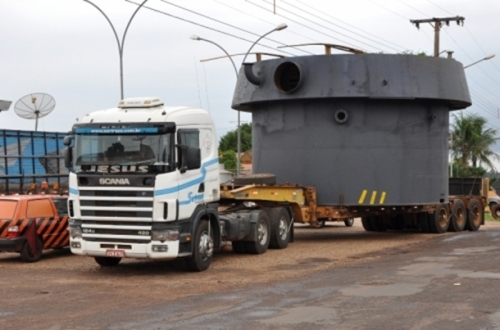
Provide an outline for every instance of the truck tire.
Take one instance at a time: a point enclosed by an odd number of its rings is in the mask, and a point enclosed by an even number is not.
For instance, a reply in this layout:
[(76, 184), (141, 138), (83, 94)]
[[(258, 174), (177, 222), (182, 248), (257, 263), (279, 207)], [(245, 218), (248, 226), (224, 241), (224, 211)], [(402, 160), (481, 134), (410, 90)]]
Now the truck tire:
[(447, 231), (450, 223), (449, 214), (449, 208), (448, 204), (443, 203), (437, 205), (435, 211), (429, 218), (429, 227), (431, 233), (437, 233), (441, 234)]
[(428, 213), (426, 212), (422, 212), (418, 213), (417, 217), (421, 231), (425, 233), (431, 233), (429, 225), (430, 217)]
[(467, 210), (463, 201), (461, 200), (457, 200), (453, 202), (452, 215), (450, 220), (449, 231), (455, 232), (459, 232), (463, 231), (466, 225), (467, 221)]
[(350, 218), (345, 220), (344, 219), (344, 223), (346, 227), (352, 227), (354, 223), (354, 218)]
[[(482, 209), (481, 204), (477, 199), (471, 199), (469, 205), (467, 215), (466, 229), (470, 231), (478, 231), (483, 221), (484, 214)], [(496, 209), (496, 207), (493, 208)]]
[(266, 212), (260, 211), (252, 211), (255, 212), (259, 212), (259, 216), (256, 225), (256, 230), (255, 241), (245, 241), (246, 252), (252, 254), (261, 254), (266, 252), (269, 246), (271, 234), (270, 236), (270, 222)]
[(270, 214), (271, 231), (270, 232), (271, 234), (269, 247), (275, 249), (282, 249), (286, 248), (290, 240), (290, 232), (291, 234), (290, 225), (291, 220), (288, 212), (285, 208), (281, 207), (276, 207), (271, 209)]
[(383, 223), (383, 218), (379, 216), (373, 216), (375, 217), (370, 217), (372, 231), (383, 232), (387, 231), (389, 228), (389, 226)]
[(209, 222), (206, 220), (201, 220), (197, 228), (194, 236), (193, 247), (193, 252), (191, 257), (186, 258), (186, 265), (189, 271), (203, 271), (209, 268), (213, 256), (214, 248), (213, 230), (209, 230)]
[(493, 218), (497, 220), (498, 219), (500, 218), (500, 204), (495, 204), (494, 206), (490, 208), (490, 211)]
[(251, 174), (242, 176), (238, 176), (234, 177), (233, 181), (234, 185), (241, 186), (255, 184), (259, 184), (272, 185), (276, 184), (276, 177), (274, 174), (262, 173), (260, 174)]
[(245, 242), (243, 241), (233, 241), (232, 244), (232, 248), (233, 252), (237, 253), (238, 254), (245, 254), (246, 252)]
[(35, 262), (41, 259), (43, 252), (43, 243), (39, 237), (37, 237), (37, 253), (33, 254), (29, 245), (27, 241), (24, 244), (21, 249), (20, 254), (22, 260), (26, 262)]
[(115, 266), (119, 264), (121, 260), (121, 258), (107, 257), (96, 257), (94, 258), (96, 262), (96, 263), (103, 267), (111, 267)]
[(373, 231), (371, 224), (371, 220), (370, 217), (363, 217), (361, 218), (362, 222), (362, 225), (366, 232), (367, 231)]

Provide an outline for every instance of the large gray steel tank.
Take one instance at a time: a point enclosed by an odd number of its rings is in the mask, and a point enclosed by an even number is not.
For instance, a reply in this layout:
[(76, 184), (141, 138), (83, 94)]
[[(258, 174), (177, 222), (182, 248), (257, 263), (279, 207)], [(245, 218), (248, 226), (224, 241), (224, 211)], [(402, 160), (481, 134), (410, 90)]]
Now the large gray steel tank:
[(245, 65), (240, 72), (233, 99), (232, 109), (252, 112), (253, 118), (253, 173), (276, 173), (279, 183), (287, 182), (316, 187), (319, 205), (388, 205), (395, 206), (439, 203), (448, 200), (448, 149), (449, 111), (469, 107), (471, 103), (463, 65), (453, 59), (409, 55), (357, 54), (296, 57), (263, 61)]

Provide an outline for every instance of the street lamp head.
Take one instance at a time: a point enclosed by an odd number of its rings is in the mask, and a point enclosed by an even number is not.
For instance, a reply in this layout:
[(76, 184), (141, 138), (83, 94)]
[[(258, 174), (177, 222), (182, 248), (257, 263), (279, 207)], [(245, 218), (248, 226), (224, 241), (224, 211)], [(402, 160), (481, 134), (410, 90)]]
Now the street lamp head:
[(202, 39), (198, 36), (196, 35), (192, 35), (191, 34), (190, 39), (199, 41), (200, 40)]
[(488, 60), (496, 56), (494, 55), (496, 54), (491, 54), (487, 56), (483, 59), (485, 60)]
[(275, 31), (279, 31), (287, 28), (287, 24), (286, 23), (282, 23), (278, 25), (275, 29)]

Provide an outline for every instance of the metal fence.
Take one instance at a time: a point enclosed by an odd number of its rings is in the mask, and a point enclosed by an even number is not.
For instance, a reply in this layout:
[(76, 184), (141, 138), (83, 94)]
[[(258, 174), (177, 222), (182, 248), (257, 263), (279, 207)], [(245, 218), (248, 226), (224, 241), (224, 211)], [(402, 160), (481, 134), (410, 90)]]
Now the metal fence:
[(11, 130), (0, 130), (0, 193), (4, 194), (21, 193), (28, 191), (33, 183), (39, 188), (42, 182), (46, 182), (51, 186), (56, 182), (62, 190), (68, 186), (68, 169), (64, 167), (63, 151), (65, 147), (63, 143), (64, 137), (69, 133), (63, 132), (43, 132)]

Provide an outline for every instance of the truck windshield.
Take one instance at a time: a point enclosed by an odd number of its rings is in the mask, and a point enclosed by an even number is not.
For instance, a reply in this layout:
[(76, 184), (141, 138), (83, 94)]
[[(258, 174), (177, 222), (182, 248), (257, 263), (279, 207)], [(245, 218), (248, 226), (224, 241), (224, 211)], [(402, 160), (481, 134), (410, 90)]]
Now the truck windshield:
[(170, 164), (171, 160), (171, 143), (172, 134), (168, 133), (166, 134), (146, 134), (142, 135), (124, 134), (103, 135), (77, 134), (75, 138), (74, 159), (76, 160), (75, 165), (75, 171), (79, 173), (84, 165), (119, 165), (123, 166), (132, 165), (155, 165), (164, 166), (171, 168)]
[(0, 200), (0, 219), (12, 219), (17, 206), (17, 201), (5, 200)]

